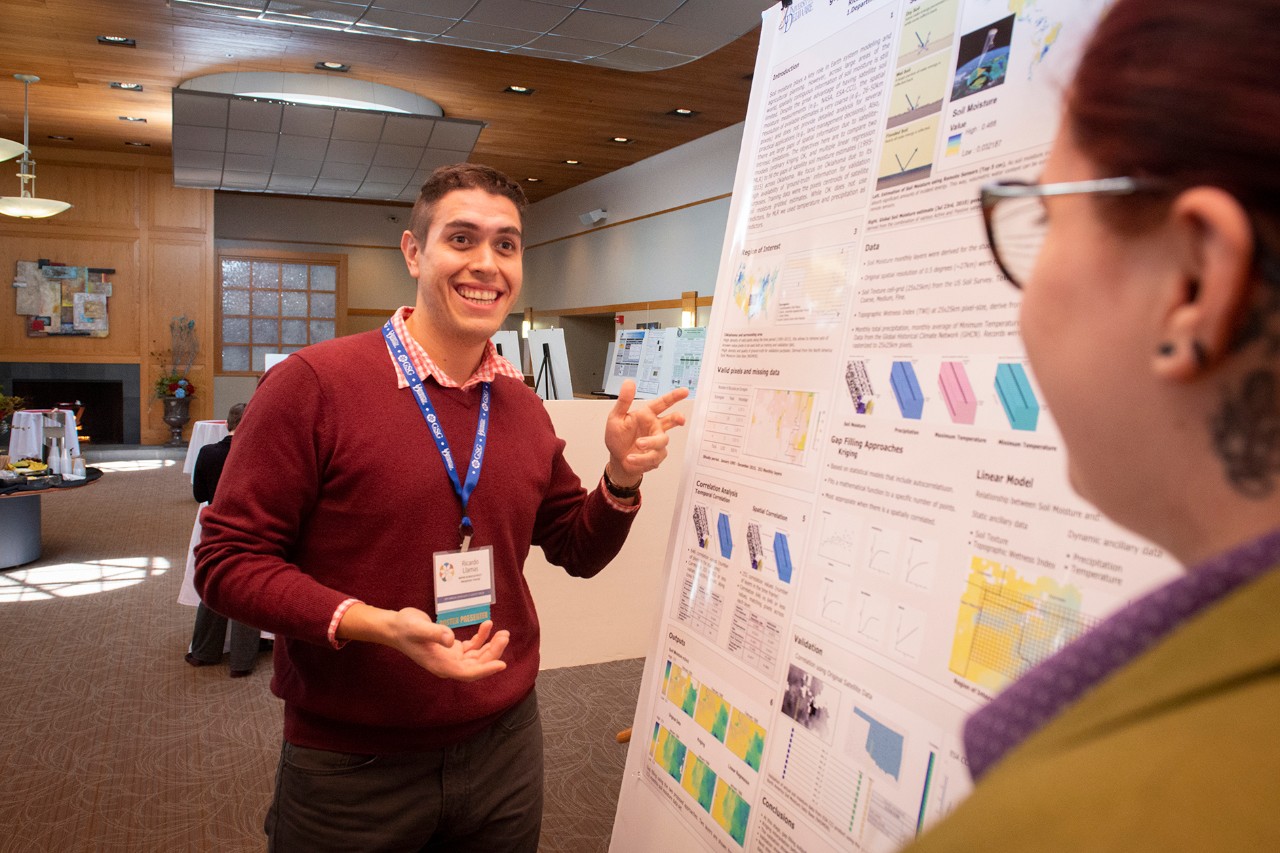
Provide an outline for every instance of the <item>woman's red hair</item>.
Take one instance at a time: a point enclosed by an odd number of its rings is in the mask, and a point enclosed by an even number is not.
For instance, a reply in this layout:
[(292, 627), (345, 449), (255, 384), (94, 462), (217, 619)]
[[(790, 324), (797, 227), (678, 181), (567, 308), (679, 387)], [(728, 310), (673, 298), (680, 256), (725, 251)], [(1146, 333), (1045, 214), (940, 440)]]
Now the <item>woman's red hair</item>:
[(1119, 0), (1101, 20), (1084, 53), (1067, 98), (1066, 119), (1076, 145), (1108, 175), (1161, 177), (1179, 188), (1206, 184), (1226, 189), (1239, 199), (1253, 214), (1271, 218), (1280, 212), (1280, 6), (1271, 0)]

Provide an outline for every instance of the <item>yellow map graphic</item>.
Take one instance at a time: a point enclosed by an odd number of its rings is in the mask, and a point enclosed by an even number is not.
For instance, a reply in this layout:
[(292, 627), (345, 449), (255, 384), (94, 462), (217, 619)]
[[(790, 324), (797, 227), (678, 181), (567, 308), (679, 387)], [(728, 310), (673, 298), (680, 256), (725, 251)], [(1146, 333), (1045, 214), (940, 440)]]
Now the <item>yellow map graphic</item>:
[(755, 392), (746, 440), (745, 450), (750, 455), (798, 465), (804, 465), (807, 444), (816, 396), (813, 392), (767, 389), (760, 389)]
[(655, 762), (661, 767), (674, 779), (679, 781), (682, 776), (687, 752), (687, 748), (677, 737), (664, 727), (656, 725), (650, 748), (650, 754)]
[(688, 716), (693, 716), (698, 697), (698, 686), (694, 681), (690, 673), (677, 665), (668, 662), (666, 693), (668, 700), (676, 706), (683, 709)]
[(741, 711), (734, 708), (725, 743), (732, 753), (743, 759), (752, 769), (759, 770), (767, 731), (756, 721)]
[(690, 753), (690, 759), (686, 763), (684, 774), (681, 784), (687, 793), (707, 812), (711, 810), (717, 776), (702, 759)]
[(1063, 25), (1062, 21), (1052, 19), (1039, 10), (1037, 0), (1010, 0), (1008, 7), (1009, 11), (1017, 16), (1017, 20), (1025, 25), (1030, 24), (1030, 41), (1033, 52), (1028, 72), (1028, 79), (1032, 79), (1036, 68), (1042, 64), (1059, 38)]
[(960, 603), (949, 666), (951, 671), (983, 687), (1000, 689), (1092, 627), (1098, 621), (1081, 612), (1081, 593), (1075, 586), (1061, 584), (1049, 577), (1023, 578), (1014, 568), (973, 555), (967, 586)]
[(760, 273), (744, 263), (739, 266), (733, 282), (732, 291), (734, 302), (749, 321), (759, 316), (766, 314), (774, 298), (779, 273), (779, 269), (772, 268)]
[(713, 690), (704, 686), (700, 691), (694, 717), (695, 721), (719, 741), (724, 742), (729, 719), (730, 707), (723, 697)]
[(750, 806), (738, 792), (722, 780), (717, 780), (713, 805), (711, 812), (713, 818), (740, 846), (744, 844), (746, 829), (750, 811)]

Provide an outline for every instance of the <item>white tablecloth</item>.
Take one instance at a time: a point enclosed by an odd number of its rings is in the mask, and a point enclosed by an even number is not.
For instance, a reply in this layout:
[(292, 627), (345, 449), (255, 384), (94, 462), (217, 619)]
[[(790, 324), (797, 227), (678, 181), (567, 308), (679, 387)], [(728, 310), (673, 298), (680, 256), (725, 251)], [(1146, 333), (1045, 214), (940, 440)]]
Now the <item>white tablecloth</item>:
[[(201, 503), (197, 512), (189, 544), (187, 560), (178, 598), (178, 603), (190, 606), (197, 606), (202, 602), (194, 587), (194, 573), (195, 567), (194, 548), (200, 541), (202, 530), (200, 522), (200, 514), (208, 504)], [(228, 632), (224, 644), (224, 653), (230, 652), (230, 632)], [(274, 634), (266, 631), (260, 633), (263, 639), (274, 640)]]
[(200, 542), (202, 530), (200, 522), (200, 514), (208, 504), (202, 502), (198, 508), (189, 543), (188, 552), (183, 579), (180, 588), (178, 599), (178, 603), (190, 606), (198, 606), (201, 600), (194, 587), (194, 572), (195, 568), (194, 547)]
[(218, 442), (229, 433), (225, 420), (202, 420), (196, 421), (193, 427), (186, 457), (183, 468), (183, 473), (193, 477), (195, 465), (200, 449), (206, 445)]
[(68, 410), (22, 410), (13, 414), (10, 436), (9, 454), (12, 461), (29, 457), (40, 458), (46, 437), (62, 437), (73, 456), (80, 454), (74, 413)]

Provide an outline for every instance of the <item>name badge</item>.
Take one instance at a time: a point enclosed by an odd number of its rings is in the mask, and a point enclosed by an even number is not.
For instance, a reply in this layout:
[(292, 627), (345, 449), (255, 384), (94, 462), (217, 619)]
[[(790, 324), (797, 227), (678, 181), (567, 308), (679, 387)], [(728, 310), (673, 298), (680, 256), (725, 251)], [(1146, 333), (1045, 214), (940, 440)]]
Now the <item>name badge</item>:
[(452, 628), (462, 627), (479, 624), (491, 618), (491, 606), (495, 600), (493, 584), (492, 549), (490, 545), (473, 549), (436, 552), (433, 557), (436, 623)]

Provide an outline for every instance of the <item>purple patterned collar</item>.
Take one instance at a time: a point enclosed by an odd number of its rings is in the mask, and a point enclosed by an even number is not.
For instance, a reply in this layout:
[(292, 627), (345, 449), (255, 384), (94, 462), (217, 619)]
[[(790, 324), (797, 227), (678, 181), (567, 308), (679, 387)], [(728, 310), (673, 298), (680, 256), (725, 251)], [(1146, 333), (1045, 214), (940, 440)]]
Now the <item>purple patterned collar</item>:
[(1132, 661), (1169, 633), (1237, 588), (1263, 574), (1280, 562), (1280, 529), (1209, 560), (1119, 610), (1083, 636), (1027, 672), (992, 701), (972, 715), (964, 726), (964, 743), (971, 776), (976, 782), (1008, 753), (1113, 672)]

